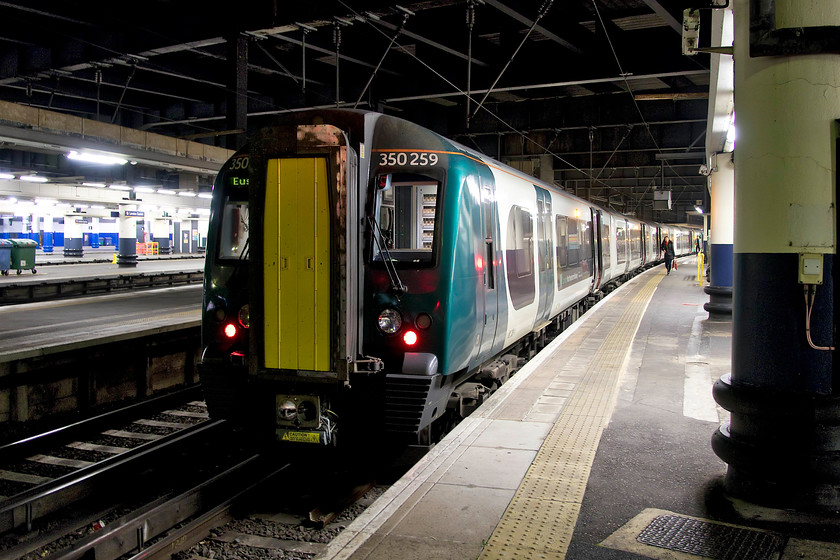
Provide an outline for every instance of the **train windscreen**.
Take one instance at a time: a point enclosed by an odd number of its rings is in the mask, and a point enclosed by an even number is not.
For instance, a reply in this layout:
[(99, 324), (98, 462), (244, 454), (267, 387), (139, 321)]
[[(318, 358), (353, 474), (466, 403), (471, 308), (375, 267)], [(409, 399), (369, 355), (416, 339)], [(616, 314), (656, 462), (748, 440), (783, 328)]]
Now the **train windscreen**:
[(403, 263), (415, 265), (432, 263), (438, 210), (439, 181), (421, 175), (393, 173), (380, 177), (375, 204), (375, 227), (372, 249), (372, 257), (375, 262), (387, 259), (397, 264)]
[(221, 221), (220, 235), (218, 247), (218, 259), (240, 259), (247, 258), (247, 251), (249, 235), (249, 210), (247, 201), (226, 199), (224, 206)]

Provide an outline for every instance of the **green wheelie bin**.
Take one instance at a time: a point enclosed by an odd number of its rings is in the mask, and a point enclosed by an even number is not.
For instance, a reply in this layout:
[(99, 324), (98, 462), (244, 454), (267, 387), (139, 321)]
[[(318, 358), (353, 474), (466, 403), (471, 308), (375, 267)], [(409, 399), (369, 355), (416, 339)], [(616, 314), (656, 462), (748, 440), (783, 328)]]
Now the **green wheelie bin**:
[(11, 254), (12, 244), (10, 240), (2, 238), (0, 238), (0, 274), (5, 275), (9, 274)]
[(17, 269), (17, 274), (21, 274), (22, 270), (31, 269), (33, 274), (36, 274), (35, 263), (35, 254), (38, 243), (31, 239), (20, 238), (9, 240), (13, 243), (10, 260), (10, 269)]

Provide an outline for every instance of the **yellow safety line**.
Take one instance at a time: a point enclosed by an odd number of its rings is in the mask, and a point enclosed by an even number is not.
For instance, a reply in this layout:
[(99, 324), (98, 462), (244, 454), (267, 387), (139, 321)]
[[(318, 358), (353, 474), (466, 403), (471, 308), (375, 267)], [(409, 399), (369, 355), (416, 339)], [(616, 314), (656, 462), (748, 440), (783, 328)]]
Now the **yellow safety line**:
[(480, 560), (515, 559), (565, 559), (580, 509), (591, 467), (602, 432), (610, 417), (617, 394), (622, 369), (645, 310), (657, 286), (664, 276), (662, 270), (640, 288), (591, 359), (586, 371), (547, 437), (502, 518), (481, 554)]

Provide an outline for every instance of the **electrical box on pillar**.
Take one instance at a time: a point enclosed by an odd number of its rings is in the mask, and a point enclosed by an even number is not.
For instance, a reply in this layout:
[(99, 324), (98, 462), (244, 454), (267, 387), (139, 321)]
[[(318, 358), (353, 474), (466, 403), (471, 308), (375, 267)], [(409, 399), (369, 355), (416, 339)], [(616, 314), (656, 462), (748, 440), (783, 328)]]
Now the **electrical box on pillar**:
[(823, 258), (822, 254), (799, 254), (799, 284), (823, 284)]

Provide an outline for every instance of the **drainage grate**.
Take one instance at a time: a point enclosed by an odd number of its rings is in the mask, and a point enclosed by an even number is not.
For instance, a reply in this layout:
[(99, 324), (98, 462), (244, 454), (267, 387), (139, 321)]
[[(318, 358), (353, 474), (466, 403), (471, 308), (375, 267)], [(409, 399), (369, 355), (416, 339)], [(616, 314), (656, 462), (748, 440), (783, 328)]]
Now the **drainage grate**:
[(644, 544), (719, 560), (770, 560), (783, 544), (782, 538), (769, 533), (735, 527), (672, 515), (659, 515), (639, 535), (636, 540)]

